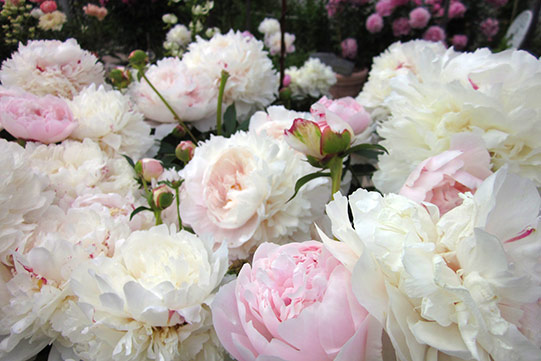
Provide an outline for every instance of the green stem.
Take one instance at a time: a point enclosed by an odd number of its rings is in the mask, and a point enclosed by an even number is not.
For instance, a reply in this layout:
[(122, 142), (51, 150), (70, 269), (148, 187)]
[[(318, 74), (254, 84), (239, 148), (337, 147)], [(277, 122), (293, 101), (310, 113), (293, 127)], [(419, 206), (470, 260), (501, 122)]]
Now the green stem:
[(229, 73), (227, 71), (223, 70), (222, 69), (221, 76), (218, 98), (217, 111), (217, 123), (216, 121), (217, 129), (217, 135), (221, 135), (222, 133), (222, 108), (223, 96), (225, 88), (225, 86), (229, 77)]
[(154, 213), (156, 221), (155, 226), (163, 224), (163, 222), (161, 216), (161, 210), (155, 210)]
[(179, 206), (180, 208), (179, 191), (179, 187), (176, 187), (175, 190), (176, 203), (177, 211), (178, 222), (179, 226), (179, 230), (182, 230), (183, 228), (181, 219), (180, 215), (180, 211)]
[(141, 178), (143, 186), (145, 193), (145, 197), (149, 197), (148, 196), (150, 193), (146, 180), (141, 176)]
[(341, 181), (343, 168), (343, 161), (341, 157), (337, 156), (335, 156), (329, 161), (328, 166), (330, 170), (332, 183), (332, 194), (334, 200), (334, 194), (340, 190)]
[(197, 140), (186, 125), (180, 118), (178, 115), (170, 105), (161, 94), (150, 81), (146, 75), (145, 74), (143, 70), (139, 70), (142, 75), (142, 76), (149, 85), (158, 96), (172, 114), (179, 124), (184, 128), (191, 138), (193, 142), (197, 145)]

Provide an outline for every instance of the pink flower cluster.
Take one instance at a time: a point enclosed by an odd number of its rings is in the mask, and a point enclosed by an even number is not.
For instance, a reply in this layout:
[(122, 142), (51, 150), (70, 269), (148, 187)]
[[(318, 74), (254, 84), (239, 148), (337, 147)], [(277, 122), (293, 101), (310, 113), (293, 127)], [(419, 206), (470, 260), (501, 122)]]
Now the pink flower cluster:
[(409, 24), (412, 28), (417, 29), (421, 29), (427, 26), (428, 23), (431, 17), (430, 13), (426, 8), (422, 7), (418, 7), (414, 9), (409, 13)]
[(408, 18), (404, 17), (400, 17), (402, 18), (395, 19), (392, 24), (393, 34), (396, 37), (404, 36), (409, 34), (411, 29), (410, 24)]
[(486, 18), (480, 25), (481, 32), (486, 36), (488, 41), (492, 41), (494, 36), (499, 32), (499, 23), (497, 19), (491, 18)]
[(381, 15), (377, 13), (373, 13), (367, 18), (366, 23), (366, 29), (371, 33), (376, 33), (380, 32), (383, 28), (384, 24), (383, 19)]
[(439, 26), (435, 25), (430, 27), (429, 27), (425, 33), (424, 32), (423, 38), (424, 40), (436, 42), (445, 40), (446, 36), (444, 29)]
[(105, 7), (101, 6), (98, 6), (91, 3), (86, 4), (83, 8), (84, 13), (88, 16), (94, 17), (101, 21), (105, 18), (108, 13), (108, 11)]

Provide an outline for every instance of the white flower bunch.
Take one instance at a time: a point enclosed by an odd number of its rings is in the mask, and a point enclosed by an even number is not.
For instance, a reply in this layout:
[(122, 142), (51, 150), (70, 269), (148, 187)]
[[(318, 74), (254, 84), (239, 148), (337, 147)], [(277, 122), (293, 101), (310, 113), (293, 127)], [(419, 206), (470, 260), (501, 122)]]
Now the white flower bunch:
[(291, 78), (290, 88), (294, 97), (305, 97), (309, 96), (317, 99), (323, 95), (329, 95), (329, 88), (336, 83), (336, 76), (330, 67), (324, 64), (318, 58), (310, 58), (299, 68), (294, 66), (289, 68), (285, 71)]

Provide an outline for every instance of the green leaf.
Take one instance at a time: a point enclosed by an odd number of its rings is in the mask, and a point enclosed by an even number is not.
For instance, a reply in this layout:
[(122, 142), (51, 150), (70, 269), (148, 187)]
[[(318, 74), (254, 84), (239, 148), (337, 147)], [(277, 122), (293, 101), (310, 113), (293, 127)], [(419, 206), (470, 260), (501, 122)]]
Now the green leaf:
[(235, 106), (236, 105), (232, 104), (226, 110), (224, 114), (224, 135), (225, 137), (229, 137), (236, 131), (237, 125), (237, 119)]
[(250, 119), (247, 119), (238, 125), (237, 130), (238, 131), (248, 131), (250, 122)]
[(379, 153), (383, 152), (388, 154), (388, 151), (382, 146), (378, 144), (372, 144), (364, 143), (366, 144), (361, 144), (354, 146), (350, 148), (345, 152), (344, 151), (344, 156), (354, 153), (359, 155), (363, 155), (368, 154), (367, 157), (369, 157), (375, 153), (373, 152)]
[(137, 208), (130, 214), (130, 216), (129, 220), (131, 221), (132, 218), (137, 214), (141, 212), (146, 210), (151, 211), (152, 211), (152, 209), (144, 206), (141, 206)]
[(127, 161), (132, 168), (135, 168), (135, 164), (133, 160), (128, 156), (126, 155), (122, 155)]
[(308, 182), (314, 179), (321, 177), (331, 177), (331, 176), (330, 172), (316, 172), (304, 176), (298, 179), (295, 185), (295, 192), (287, 202), (288, 202), (294, 198), (302, 186), (306, 184)]

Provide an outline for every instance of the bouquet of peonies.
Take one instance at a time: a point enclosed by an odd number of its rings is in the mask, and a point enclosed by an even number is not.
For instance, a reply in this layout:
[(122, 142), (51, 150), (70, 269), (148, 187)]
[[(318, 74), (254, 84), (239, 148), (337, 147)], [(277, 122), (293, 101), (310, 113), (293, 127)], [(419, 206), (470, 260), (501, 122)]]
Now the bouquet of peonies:
[[(320, 98), (306, 113), (271, 104), (278, 96), (278, 76), (260, 40), (235, 31), (190, 43), (182, 59), (164, 58), (151, 65), (142, 50), (130, 54), (130, 69), (115, 69), (110, 79), (115, 89), (105, 81), (102, 64), (74, 41), (33, 41), (21, 46), (0, 68), (0, 166), (3, 170), (0, 191), (0, 360), (29, 360), (46, 351), (50, 360), (222, 360), (230, 356), (238, 360), (387, 360), (394, 353), (399, 360), (541, 360), (541, 270), (539, 226), (541, 171), (536, 137), (541, 110), (536, 99), (541, 71), (541, 61), (521, 51), (460, 53), (436, 43), (421, 41), (393, 45), (374, 62), (369, 82), (357, 100)], [(374, 183), (384, 194), (360, 188), (361, 178), (375, 172)], [(296, 85), (308, 93), (323, 88), (324, 80)]]

